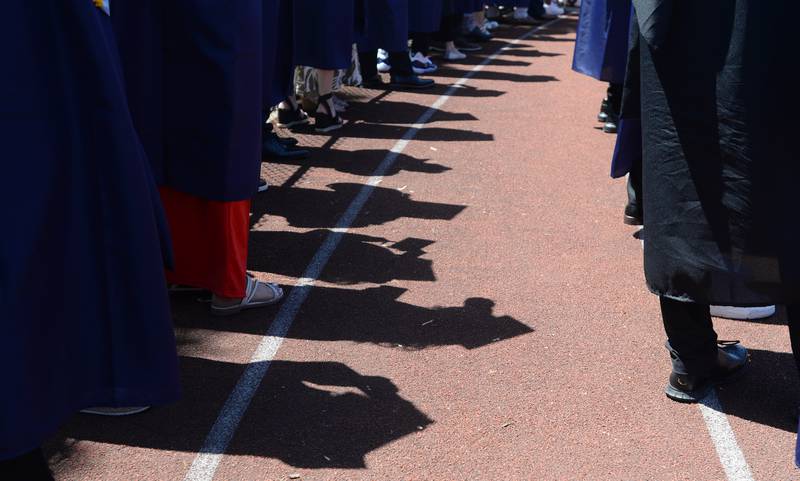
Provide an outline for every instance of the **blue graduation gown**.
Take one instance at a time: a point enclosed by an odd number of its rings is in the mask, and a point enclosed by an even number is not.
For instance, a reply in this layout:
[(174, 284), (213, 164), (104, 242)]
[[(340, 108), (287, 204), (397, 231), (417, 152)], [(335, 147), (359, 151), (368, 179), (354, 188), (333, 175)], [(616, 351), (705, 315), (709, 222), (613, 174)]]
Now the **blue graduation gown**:
[(352, 46), (355, 42), (356, 24), (356, 5), (355, 0), (292, 0), (294, 11), (294, 64), (322, 69), (346, 69), (350, 67), (352, 59)]
[(0, 76), (0, 144), (3, 150), (4, 183), (0, 191), (0, 209), (4, 235), (0, 236), (0, 378), (0, 459), (9, 459), (38, 447), (66, 418), (82, 408), (93, 406), (151, 405), (174, 401), (179, 396), (177, 359), (163, 271), (163, 216), (148, 163), (131, 121), (108, 17), (86, 0), (64, 0), (41, 2), (6, 0), (0, 20), (0, 58), (7, 67)]
[(269, 108), (279, 103), (292, 93), (293, 89), (294, 62), (293, 55), (293, 13), (291, 0), (263, 0), (263, 55), (264, 107)]
[(409, 31), (415, 33), (431, 33), (439, 30), (443, 13), (444, 4), (444, 0), (408, 0), (409, 8)]
[[(260, 167), (262, 109), (263, 109), (262, 0), (239, 0), (235, 2), (199, 0), (111, 0), (115, 29), (119, 38), (129, 97), (136, 100), (131, 106), (136, 126), (143, 136), (158, 184), (208, 200), (237, 201), (249, 199), (256, 193)], [(155, 124), (159, 134), (146, 134)]]
[(605, 82), (622, 83), (624, 79), (628, 49), (629, 32), (631, 17), (631, 0), (584, 0), (581, 7), (573, 60), (573, 70)]
[(401, 52), (407, 50), (409, 35), (409, 0), (367, 0), (364, 5), (365, 21), (365, 30), (358, 40), (358, 47), (360, 51), (372, 51), (382, 48), (390, 52)]

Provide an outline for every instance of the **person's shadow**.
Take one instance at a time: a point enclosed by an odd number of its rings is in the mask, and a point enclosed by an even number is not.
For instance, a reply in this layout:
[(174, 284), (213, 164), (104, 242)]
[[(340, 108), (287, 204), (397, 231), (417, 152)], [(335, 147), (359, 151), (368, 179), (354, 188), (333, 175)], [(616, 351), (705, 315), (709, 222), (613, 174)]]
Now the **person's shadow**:
[(361, 343), (371, 343), (391, 348), (419, 350), (431, 347), (459, 345), (467, 349), (473, 349), (534, 332), (533, 328), (509, 316), (496, 316), (493, 311), (495, 302), (484, 298), (468, 298), (462, 306), (428, 308), (402, 302), (397, 299), (408, 290), (388, 285), (360, 290), (316, 287), (303, 308), (303, 315), (298, 317), (288, 335), (293, 338), (321, 341), (353, 341)]
[(793, 433), (798, 429), (798, 401), (800, 401), (800, 387), (797, 370), (792, 354), (752, 349), (748, 349), (752, 359), (740, 381), (718, 388), (720, 401), (726, 414)]
[[(365, 468), (365, 455), (382, 446), (429, 426), (433, 421), (407, 400), (399, 396), (397, 387), (385, 377), (362, 375), (341, 363), (273, 361), (265, 378), (251, 402), (226, 452), (230, 455), (246, 455), (278, 459), (292, 466), (306, 468)], [(87, 440), (118, 445), (197, 453), (224, 403), (243, 371), (243, 365), (185, 357), (180, 360), (184, 395), (182, 401), (127, 418), (107, 418), (76, 415), (46, 447), (47, 455), (59, 457), (81, 455), (73, 449), (74, 441)]]

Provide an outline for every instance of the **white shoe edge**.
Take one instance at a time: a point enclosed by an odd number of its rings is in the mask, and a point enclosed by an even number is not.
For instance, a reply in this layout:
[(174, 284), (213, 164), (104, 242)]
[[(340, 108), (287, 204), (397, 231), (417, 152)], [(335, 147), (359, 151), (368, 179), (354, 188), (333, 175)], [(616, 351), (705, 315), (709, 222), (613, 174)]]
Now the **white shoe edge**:
[(711, 316), (715, 317), (738, 320), (751, 320), (768, 318), (775, 314), (776, 308), (773, 304), (772, 306), (750, 307), (716, 306), (710, 306)]

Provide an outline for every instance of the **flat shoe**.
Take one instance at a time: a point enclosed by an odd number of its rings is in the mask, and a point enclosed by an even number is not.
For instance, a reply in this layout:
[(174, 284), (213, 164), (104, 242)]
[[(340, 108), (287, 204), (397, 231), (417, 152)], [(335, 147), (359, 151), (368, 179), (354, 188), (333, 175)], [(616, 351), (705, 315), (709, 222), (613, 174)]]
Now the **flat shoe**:
[[(268, 306), (278, 303), (284, 297), (284, 292), (278, 285), (259, 281), (248, 275), (246, 293), (244, 298), (239, 303), (228, 306), (223, 306), (212, 304), (211, 309), (213, 314), (217, 316), (228, 316), (237, 314), (244, 310)], [(266, 301), (258, 301), (254, 299), (260, 285), (265, 286), (272, 291), (273, 297)]]

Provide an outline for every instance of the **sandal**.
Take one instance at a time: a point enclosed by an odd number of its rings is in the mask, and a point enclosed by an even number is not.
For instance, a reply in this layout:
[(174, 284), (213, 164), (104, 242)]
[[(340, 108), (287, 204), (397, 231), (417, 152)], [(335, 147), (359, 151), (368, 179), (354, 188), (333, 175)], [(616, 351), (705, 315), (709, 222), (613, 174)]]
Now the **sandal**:
[[(247, 284), (245, 296), (240, 302), (230, 305), (217, 305), (216, 301), (212, 302), (211, 310), (214, 315), (221, 316), (228, 316), (237, 314), (244, 310), (267, 306), (275, 304), (283, 298), (285, 292), (278, 285), (271, 283), (266, 283), (259, 281), (248, 275), (247, 278)], [(259, 301), (255, 299), (256, 294), (258, 291), (258, 287), (263, 285), (267, 287), (273, 294), (269, 300), (263, 301)]]

